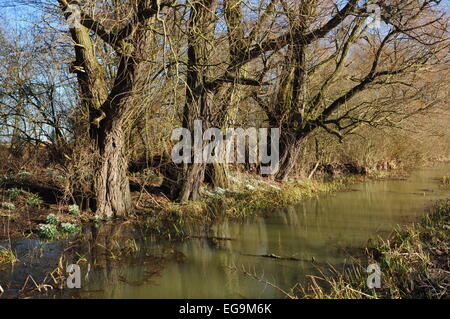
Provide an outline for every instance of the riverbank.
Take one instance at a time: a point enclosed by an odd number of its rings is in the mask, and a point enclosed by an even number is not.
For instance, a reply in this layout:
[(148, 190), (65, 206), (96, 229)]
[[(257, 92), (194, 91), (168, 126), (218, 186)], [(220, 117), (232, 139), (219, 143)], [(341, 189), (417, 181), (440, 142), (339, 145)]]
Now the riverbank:
[[(255, 175), (243, 174), (238, 175), (231, 173), (229, 177), (230, 186), (226, 189), (216, 188), (215, 190), (202, 187), (202, 200), (179, 203), (170, 200), (161, 193), (153, 193), (143, 190), (132, 193), (135, 210), (134, 214), (127, 218), (127, 222), (144, 224), (155, 231), (158, 235), (167, 236), (183, 236), (182, 227), (187, 223), (198, 223), (209, 225), (219, 218), (239, 219), (258, 214), (267, 214), (274, 210), (294, 205), (307, 198), (320, 194), (342, 190), (354, 183), (369, 179), (384, 179), (398, 177), (404, 177), (406, 173), (402, 171), (377, 171), (367, 175), (345, 174), (326, 180), (322, 179), (305, 179), (301, 180), (293, 179), (283, 183), (272, 181)], [(46, 178), (42, 179), (43, 174), (32, 174), (23, 172), (7, 179), (7, 187), (3, 188), (0, 193), (1, 200), (0, 211), (0, 240), (27, 237), (36, 235), (46, 239), (56, 239), (74, 235), (81, 230), (82, 226), (88, 223), (99, 223), (103, 222), (100, 217), (89, 211), (82, 211), (78, 206), (61, 204), (54, 200), (56, 187), (47, 186), (56, 184), (62, 177), (55, 174), (46, 174)], [(44, 189), (41, 193), (32, 191)]]
[(344, 274), (340, 274), (335, 271), (335, 275), (318, 278), (312, 278), (310, 286), (300, 292), (300, 298), (337, 299), (358, 299), (362, 298), (399, 299), (420, 299), (424, 298), (443, 299), (450, 298), (450, 266), (449, 262), (450, 242), (450, 199), (437, 204), (421, 222), (405, 228), (396, 230), (392, 237), (386, 240), (380, 240), (365, 249), (366, 265), (373, 264), (378, 264), (381, 270), (381, 289), (368, 289), (366, 282), (368, 275), (366, 268), (362, 264), (358, 264), (347, 270)]

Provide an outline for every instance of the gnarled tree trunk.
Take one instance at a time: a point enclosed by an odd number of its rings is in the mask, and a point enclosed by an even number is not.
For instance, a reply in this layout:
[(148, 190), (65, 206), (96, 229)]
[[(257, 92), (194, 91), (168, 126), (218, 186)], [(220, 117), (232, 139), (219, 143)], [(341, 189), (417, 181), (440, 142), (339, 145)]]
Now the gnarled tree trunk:
[(303, 137), (290, 136), (282, 135), (280, 138), (280, 156), (279, 169), (274, 178), (279, 181), (286, 181), (293, 170), (300, 157), (302, 150), (304, 139)]
[[(212, 103), (215, 91), (207, 88), (207, 84), (211, 71), (209, 67), (211, 63), (211, 54), (213, 51), (211, 44), (214, 38), (215, 18), (215, 11), (218, 4), (218, 0), (201, 0), (193, 5), (190, 11), (188, 33), (188, 64), (187, 77), (186, 100), (183, 117), (183, 126), (193, 132), (195, 120), (202, 120), (203, 131), (209, 128), (210, 123), (213, 116), (212, 111)], [(205, 163), (193, 163), (185, 165), (182, 174), (178, 179), (181, 183), (179, 190), (178, 199), (181, 201), (194, 200), (198, 199), (201, 185), (204, 180), (206, 165)]]
[(180, 192), (179, 197), (179, 201), (196, 200), (200, 197), (200, 187), (204, 179), (205, 173), (205, 169), (206, 165), (202, 163), (200, 164), (194, 164), (187, 166), (184, 175), (183, 183)]
[(229, 183), (227, 171), (227, 164), (218, 162), (213, 162), (215, 163), (207, 164), (205, 174), (205, 182), (211, 185), (215, 188), (219, 187), (224, 189), (229, 187)]
[(127, 171), (128, 166), (127, 159), (124, 153), (124, 136), (120, 120), (108, 122), (105, 126), (98, 136), (99, 154), (99, 160), (95, 186), (96, 198), (96, 210), (106, 217), (119, 217), (126, 216), (130, 211), (132, 206), (129, 182)]
[[(137, 1), (137, 6), (131, 7), (133, 18), (129, 19), (127, 24), (118, 23), (116, 30), (108, 30), (98, 21), (87, 15), (78, 8), (79, 19), (78, 23), (71, 25), (71, 36), (75, 43), (75, 50), (76, 60), (72, 67), (72, 71), (77, 74), (81, 99), (89, 113), (89, 136), (95, 159), (92, 164), (95, 171), (94, 178), (89, 180), (91, 189), (95, 195), (94, 204), (97, 214), (106, 217), (116, 217), (128, 215), (132, 207), (129, 182), (127, 175), (128, 162), (125, 153), (125, 138), (123, 130), (126, 120), (132, 117), (141, 101), (136, 97), (147, 88), (149, 66), (147, 57), (149, 48), (156, 44), (152, 27), (156, 20), (155, 15), (161, 10), (159, 2), (151, 0)], [(117, 67), (113, 85), (109, 88), (106, 79), (104, 67), (99, 61), (90, 32), (94, 33), (114, 50), (119, 62)], [(69, 0), (58, 0), (67, 20), (71, 20)], [(113, 4), (121, 8), (121, 2)]]

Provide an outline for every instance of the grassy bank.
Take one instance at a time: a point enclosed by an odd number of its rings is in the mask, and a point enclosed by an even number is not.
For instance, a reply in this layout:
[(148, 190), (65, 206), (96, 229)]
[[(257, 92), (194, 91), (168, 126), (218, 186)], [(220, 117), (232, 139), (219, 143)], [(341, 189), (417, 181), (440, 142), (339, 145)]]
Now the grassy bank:
[(381, 289), (368, 289), (366, 283), (368, 275), (365, 268), (360, 264), (354, 266), (343, 274), (339, 274), (336, 272), (334, 276), (325, 276), (321, 278), (313, 278), (310, 286), (300, 292), (300, 296), (304, 298), (330, 298), (337, 299), (348, 298), (352, 299), (359, 298), (381, 298), (385, 299), (412, 298), (450, 298), (450, 267), (449, 263), (450, 239), (450, 199), (436, 205), (429, 214), (422, 222), (403, 229), (398, 229), (389, 240), (380, 240), (366, 249), (367, 265), (377, 263), (381, 268)]
[(155, 207), (150, 210), (141, 209), (140, 214), (151, 214), (150, 223), (157, 229), (163, 229), (167, 230), (173, 227), (177, 233), (184, 223), (211, 223), (220, 218), (238, 219), (258, 215), (266, 215), (276, 209), (280, 209), (297, 204), (303, 200), (321, 194), (344, 190), (348, 186), (358, 182), (404, 177), (408, 173), (398, 170), (396, 171), (375, 171), (368, 175), (343, 174), (327, 180), (319, 179), (290, 179), (286, 182), (280, 183), (266, 179), (260, 176), (244, 174), (238, 176), (233, 174), (229, 176), (230, 185), (228, 189), (212, 189), (202, 188), (203, 195), (201, 200), (182, 203), (170, 201), (166, 198), (152, 196), (146, 201)]
[(266, 180), (262, 178), (253, 176), (243, 176), (239, 178), (231, 176), (229, 189), (217, 189), (213, 190), (203, 189), (203, 196), (201, 200), (182, 203), (178, 203), (160, 198), (151, 199), (157, 203), (156, 210), (144, 211), (140, 213), (151, 215), (147, 220), (150, 226), (161, 232), (166, 231), (181, 232), (182, 226), (187, 223), (200, 223), (209, 224), (220, 218), (238, 219), (258, 215), (268, 214), (275, 209), (279, 209), (297, 204), (303, 200), (319, 194), (341, 190), (347, 186), (364, 178), (360, 176), (345, 176), (329, 181), (323, 181), (307, 179), (303, 180), (291, 180), (287, 182), (281, 183)]

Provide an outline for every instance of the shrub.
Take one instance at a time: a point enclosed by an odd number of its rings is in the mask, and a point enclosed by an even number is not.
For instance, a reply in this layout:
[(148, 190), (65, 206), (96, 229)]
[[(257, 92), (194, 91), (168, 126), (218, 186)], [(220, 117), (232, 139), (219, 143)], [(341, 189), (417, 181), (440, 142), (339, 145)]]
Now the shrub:
[(56, 237), (59, 233), (57, 229), (56, 225), (50, 224), (40, 224), (38, 229), (39, 231), (39, 236), (43, 238), (50, 239), (52, 239)]
[(59, 219), (56, 215), (52, 214), (49, 214), (46, 219), (46, 223), (50, 225), (58, 225), (59, 221)]
[(28, 205), (31, 206), (36, 207), (40, 206), (43, 202), (43, 200), (38, 196), (40, 195), (35, 194), (31, 194), (27, 202)]
[(5, 195), (10, 198), (12, 199), (16, 199), (21, 193), (21, 189), (13, 188), (9, 189), (8, 188), (5, 192)]
[(15, 210), (15, 205), (13, 203), (7, 202), (3, 202), (2, 204), (2, 208), (9, 210)]

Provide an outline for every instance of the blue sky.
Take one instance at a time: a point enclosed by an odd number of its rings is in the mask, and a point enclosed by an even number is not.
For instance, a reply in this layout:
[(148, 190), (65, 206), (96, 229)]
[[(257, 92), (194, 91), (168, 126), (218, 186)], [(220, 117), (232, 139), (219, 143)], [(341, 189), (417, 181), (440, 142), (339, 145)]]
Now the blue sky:
[(35, 22), (41, 15), (41, 11), (35, 7), (27, 5), (17, 4), (10, 4), (14, 1), (4, 0), (0, 0), (0, 15), (7, 27), (3, 29), (6, 32), (12, 28), (16, 31), (26, 28), (32, 27)]

